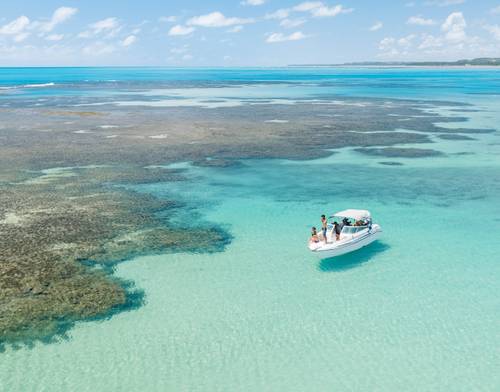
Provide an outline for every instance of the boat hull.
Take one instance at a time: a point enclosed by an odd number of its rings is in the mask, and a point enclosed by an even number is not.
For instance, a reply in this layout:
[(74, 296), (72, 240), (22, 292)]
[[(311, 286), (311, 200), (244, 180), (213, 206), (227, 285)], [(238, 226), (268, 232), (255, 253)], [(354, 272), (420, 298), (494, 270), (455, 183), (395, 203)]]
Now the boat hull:
[(312, 245), (310, 248), (314, 255), (322, 259), (334, 257), (346, 254), (360, 249), (379, 239), (382, 233), (382, 230), (374, 225), (371, 231), (358, 237), (354, 237), (349, 240), (341, 241), (325, 244), (319, 244), (316, 246)]

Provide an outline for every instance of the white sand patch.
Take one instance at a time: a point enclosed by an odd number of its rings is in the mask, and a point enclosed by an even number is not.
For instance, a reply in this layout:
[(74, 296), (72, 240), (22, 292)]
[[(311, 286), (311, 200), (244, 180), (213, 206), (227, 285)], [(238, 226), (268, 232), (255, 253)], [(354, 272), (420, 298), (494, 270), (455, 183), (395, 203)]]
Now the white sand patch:
[(158, 134), (160, 135), (155, 135), (149, 136), (149, 138), (154, 139), (165, 139), (169, 136), (166, 134)]
[(17, 225), (18, 225), (22, 222), (23, 218), (20, 216), (14, 213), (9, 213), (11, 212), (7, 213), (6, 212), (4, 219), (2, 220), (0, 220), (0, 224)]
[(55, 244), (49, 249), (57, 251), (58, 250), (64, 250), (71, 249), (76, 247), (76, 244), (70, 243), (59, 243)]
[(88, 130), (77, 130), (79, 131), (75, 131), (72, 133), (79, 134), (88, 134), (93, 133), (92, 131)]
[(28, 180), (23, 183), (25, 184), (45, 184), (63, 178), (72, 177), (76, 176), (76, 173), (72, 171), (72, 168), (54, 168), (50, 169), (45, 169), (41, 171), (42, 175)]
[(265, 123), (275, 123), (280, 124), (285, 123), (289, 123), (289, 120), (273, 119), (271, 120), (266, 120)]

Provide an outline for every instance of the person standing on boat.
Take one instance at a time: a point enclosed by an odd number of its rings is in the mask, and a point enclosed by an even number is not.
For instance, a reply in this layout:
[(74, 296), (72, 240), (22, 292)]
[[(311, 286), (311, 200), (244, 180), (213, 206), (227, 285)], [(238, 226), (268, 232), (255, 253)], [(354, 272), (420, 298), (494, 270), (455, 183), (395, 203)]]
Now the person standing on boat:
[(322, 232), (325, 244), (326, 242), (327, 244), (327, 234), (328, 222), (325, 215), (321, 215)]
[(336, 241), (339, 241), (340, 239), (341, 228), (340, 224), (336, 221), (334, 221), (333, 224), (333, 232), (334, 232), (336, 237)]

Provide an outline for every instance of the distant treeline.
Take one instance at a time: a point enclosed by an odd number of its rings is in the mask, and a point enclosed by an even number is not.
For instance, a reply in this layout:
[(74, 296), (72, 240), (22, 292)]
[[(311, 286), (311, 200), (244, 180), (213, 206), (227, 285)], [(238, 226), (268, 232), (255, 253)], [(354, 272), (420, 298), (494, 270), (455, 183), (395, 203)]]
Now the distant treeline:
[(500, 66), (500, 58), (475, 58), (473, 59), (466, 59), (454, 61), (426, 61), (404, 62), (373, 62), (369, 61), (363, 62), (355, 62), (336, 64), (293, 64), (289, 66), (315, 66), (319, 67), (338, 66)]

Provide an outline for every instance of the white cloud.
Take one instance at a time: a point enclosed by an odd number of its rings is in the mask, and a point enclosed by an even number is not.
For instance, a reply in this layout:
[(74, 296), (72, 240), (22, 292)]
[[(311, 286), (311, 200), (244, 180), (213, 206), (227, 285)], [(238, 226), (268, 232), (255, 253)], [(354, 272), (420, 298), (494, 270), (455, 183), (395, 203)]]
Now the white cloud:
[(18, 43), (23, 41), (31, 34), (27, 32), (24, 32), (14, 36), (14, 41)]
[(194, 59), (192, 58), (194, 57), (190, 54), (186, 54), (181, 58), (186, 61)]
[(267, 19), (283, 19), (288, 18), (290, 14), (290, 10), (288, 9), (279, 9), (271, 13), (266, 14), (265, 17)]
[(297, 27), (305, 23), (307, 21), (304, 19), (284, 19), (280, 22), (280, 26), (281, 26), (285, 28), (292, 28)]
[(63, 39), (64, 37), (64, 35), (62, 34), (50, 34), (52, 35), (48, 35), (45, 39), (49, 41), (59, 41)]
[(327, 6), (320, 7), (311, 11), (313, 16), (316, 17), (334, 17), (342, 13), (344, 14), (353, 12), (355, 10), (352, 8), (345, 9), (342, 5), (335, 5), (337, 6), (329, 7), (325, 7)]
[(466, 37), (465, 29), (467, 25), (464, 17), (462, 12), (452, 12), (447, 18), (441, 27), (442, 31), (446, 33), (445, 36), (446, 39), (453, 42), (458, 42), (463, 41)]
[(308, 12), (314, 17), (333, 17), (338, 15), (342, 13), (349, 13), (354, 10), (351, 8), (344, 8), (343, 5), (337, 5), (330, 7), (326, 5), (320, 1), (308, 1), (299, 4), (293, 7), (293, 11), (300, 12)]
[(61, 7), (56, 9), (51, 18), (48, 22), (44, 22), (40, 24), (40, 31), (45, 32), (49, 32), (53, 30), (57, 25), (62, 23), (68, 20), (78, 12), (78, 8), (66, 7)]
[(124, 39), (121, 43), (121, 46), (126, 47), (127, 47), (133, 44), (137, 41), (137, 37), (134, 35), (130, 35)]
[(227, 32), (232, 33), (237, 33), (243, 30), (244, 27), (240, 25), (238, 25), (231, 28), (232, 29), (227, 30)]
[(307, 36), (302, 33), (303, 32), (298, 31), (291, 34), (287, 35), (286, 35), (282, 33), (274, 33), (270, 34), (266, 40), (267, 43), (275, 43), (289, 41), (296, 41), (301, 40), (307, 38)]
[(96, 22), (88, 26), (94, 31), (95, 34), (98, 34), (102, 32), (111, 30), (116, 29), (119, 25), (117, 19), (114, 17), (110, 17)]
[(426, 19), (420, 16), (411, 16), (407, 21), (406, 23), (410, 25), (427, 26), (434, 25), (435, 23), (435, 21), (431, 19)]
[(379, 49), (383, 51), (388, 49), (392, 47), (396, 42), (396, 39), (392, 37), (386, 37), (380, 41), (379, 45)]
[(484, 27), (488, 32), (490, 32), (495, 39), (500, 41), (500, 26), (498, 25), (488, 25)]
[(23, 15), (5, 25), (0, 28), (0, 34), (3, 35), (16, 35), (22, 33), (25, 28), (30, 24), (30, 22), (29, 18)]
[(265, 0), (245, 0), (241, 2), (242, 5), (255, 6), (263, 5), (265, 2)]
[(418, 45), (418, 49), (422, 50), (440, 48), (444, 45), (443, 39), (439, 37), (436, 37), (432, 35), (424, 35), (422, 40), (419, 46)]
[(204, 15), (193, 17), (187, 21), (187, 25), (193, 26), (210, 27), (227, 27), (229, 26), (246, 24), (254, 22), (253, 19), (233, 17), (226, 17), (220, 12), (216, 11), (211, 13)]
[(173, 36), (179, 36), (188, 35), (192, 33), (196, 29), (193, 27), (186, 26), (180, 25), (175, 25), (169, 30), (168, 35)]
[(416, 36), (414, 34), (410, 34), (397, 40), (397, 44), (402, 47), (408, 48), (409, 47), (412, 45), (412, 41), (414, 40)]
[(491, 13), (494, 14), (500, 14), (500, 5), (499, 5), (495, 7), (490, 10)]
[(379, 44), (379, 49), (382, 51), (397, 51), (401, 50), (405, 50), (409, 49), (412, 45), (413, 41), (416, 37), (413, 33), (404, 37), (397, 39), (393, 37), (387, 37), (381, 40)]
[(372, 31), (376, 31), (380, 30), (383, 26), (383, 23), (379, 21), (377, 22), (371, 26), (369, 30)]
[(110, 38), (116, 35), (120, 31), (122, 27), (116, 17), (109, 17), (104, 19), (103, 19), (89, 25), (89, 30), (84, 31), (79, 34), (78, 37), (83, 38), (87, 38), (101, 34), (106, 34), (106, 38)]
[(305, 12), (313, 10), (323, 6), (323, 3), (318, 1), (314, 2), (308, 1), (299, 4), (293, 7), (293, 10), (299, 12)]

